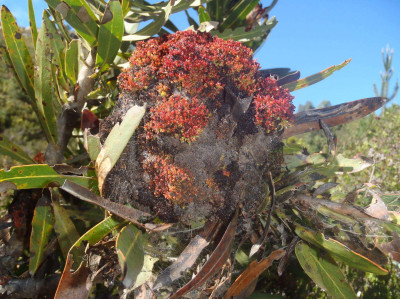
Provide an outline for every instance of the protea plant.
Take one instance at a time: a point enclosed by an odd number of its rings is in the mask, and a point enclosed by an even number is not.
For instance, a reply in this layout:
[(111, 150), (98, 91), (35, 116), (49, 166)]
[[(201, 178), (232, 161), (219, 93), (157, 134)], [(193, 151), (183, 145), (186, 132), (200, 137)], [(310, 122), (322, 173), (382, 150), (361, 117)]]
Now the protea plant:
[[(29, 189), (15, 192), (8, 213), (1, 221), (2, 237), (0, 262), (6, 267), (0, 270), (1, 290), (15, 296), (43, 296), (46, 285), (48, 295), (63, 298), (97, 296), (104, 292), (141, 298), (222, 298), (244, 298), (253, 293), (261, 274), (269, 268), (278, 276), (290, 277), (285, 270), (295, 256), (306, 274), (333, 298), (352, 298), (356, 296), (337, 263), (380, 275), (387, 275), (385, 254), (392, 254), (397, 245), (397, 214), (388, 210), (384, 203), (385, 199), (368, 186), (357, 186), (350, 194), (343, 194), (335, 179), (339, 174), (361, 171), (372, 163), (363, 157), (348, 159), (336, 153), (336, 140), (329, 128), (365, 116), (382, 106), (384, 98), (370, 98), (321, 109), (294, 114), (292, 91), (316, 83), (346, 65), (348, 61), (301, 80), (299, 73), (286, 68), (261, 70), (252, 53), (266, 38), (277, 21), (267, 15), (276, 2), (265, 8), (256, 1), (207, 1), (206, 7), (194, 1), (172, 1), (151, 5), (144, 2), (116, 1), (66, 1), (48, 0), (49, 8), (43, 15), (44, 22), (38, 33), (33, 21), (33, 9), (30, 0), (31, 24), (35, 56), (33, 61), (13, 17), (6, 7), (2, 7), (2, 26), (6, 46), (1, 53), (17, 76), (22, 87), (31, 98), (49, 144), (45, 154), (32, 159), (4, 137), (0, 139), (2, 152), (25, 164), (0, 172), (1, 189)], [(323, 130), (330, 146), (330, 152), (310, 154), (289, 137), (314, 130)], [(192, 28), (179, 32), (169, 19), (169, 14), (196, 6), (199, 14), (199, 25), (188, 15)], [(135, 24), (150, 17), (155, 21), (138, 31)], [(64, 25), (65, 19), (80, 37), (73, 39)], [(285, 292), (277, 287), (269, 289), (270, 293)], [(392, 232), (395, 239), (390, 243), (384, 243)], [(30, 291), (22, 290), (21, 285), (31, 285)], [(379, 252), (370, 249), (371, 244), (380, 248)], [(382, 237), (379, 241), (369, 236), (373, 234)], [(176, 32), (168, 35), (163, 27)], [(160, 37), (149, 38), (158, 32)]]

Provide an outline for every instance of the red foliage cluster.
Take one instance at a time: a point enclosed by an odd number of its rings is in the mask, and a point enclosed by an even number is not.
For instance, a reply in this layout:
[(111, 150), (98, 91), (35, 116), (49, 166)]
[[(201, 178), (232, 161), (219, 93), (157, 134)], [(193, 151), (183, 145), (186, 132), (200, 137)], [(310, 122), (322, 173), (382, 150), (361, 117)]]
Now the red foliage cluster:
[[(223, 118), (228, 112), (224, 89), (229, 89), (237, 98), (253, 97), (251, 108), (244, 121), (265, 129), (268, 134), (272, 133), (281, 125), (285, 125), (292, 119), (294, 107), (291, 102), (293, 98), (288, 91), (279, 87), (274, 79), (263, 78), (259, 71), (259, 65), (253, 58), (252, 50), (235, 41), (221, 39), (210, 34), (191, 31), (184, 31), (138, 43), (130, 59), (130, 67), (124, 70), (119, 77), (119, 85), (123, 92), (147, 102), (151, 112), (145, 117), (144, 136), (146, 136), (143, 146), (153, 159), (143, 158), (143, 169), (151, 179), (151, 187), (156, 197), (163, 196), (167, 199), (177, 202), (187, 201), (190, 196), (184, 196), (182, 190), (190, 185), (194, 191), (197, 180), (192, 180), (185, 170), (174, 165), (173, 157), (164, 154), (165, 148), (159, 147), (158, 142), (162, 142), (162, 136), (171, 136), (188, 143), (194, 142), (208, 124), (211, 117), (217, 116)], [(223, 172), (224, 176), (229, 177), (229, 172)]]
[(176, 202), (179, 203), (197, 193), (196, 189), (192, 183), (192, 179), (187, 172), (171, 163), (171, 157), (162, 157), (155, 155), (145, 161), (143, 165), (144, 170), (150, 174), (151, 178), (150, 186), (154, 191), (154, 196), (163, 196), (167, 199), (172, 199)]
[(175, 137), (179, 138), (182, 142), (185, 141), (192, 142), (201, 132), (202, 128), (204, 128), (207, 123), (209, 112), (205, 105), (202, 103), (195, 97), (190, 100), (179, 95), (173, 95), (156, 106), (151, 108), (151, 119), (145, 126), (147, 133), (147, 138), (151, 139), (154, 134), (163, 133), (173, 134)]
[(283, 126), (292, 119), (294, 107), (292, 103), (293, 98), (287, 89), (283, 89), (277, 85), (275, 80), (270, 78), (266, 78), (259, 83), (260, 92), (254, 97), (254, 103), (256, 112), (255, 117), (255, 123), (265, 128), (269, 134), (279, 126)]

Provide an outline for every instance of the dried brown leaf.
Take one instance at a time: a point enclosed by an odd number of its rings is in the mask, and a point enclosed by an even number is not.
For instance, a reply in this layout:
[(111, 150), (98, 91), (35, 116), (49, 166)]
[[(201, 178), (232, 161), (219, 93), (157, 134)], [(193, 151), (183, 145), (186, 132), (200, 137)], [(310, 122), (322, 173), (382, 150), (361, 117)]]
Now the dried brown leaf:
[(234, 238), (237, 225), (238, 215), (238, 211), (236, 211), (235, 215), (228, 226), (221, 240), (215, 249), (210, 257), (201, 269), (194, 278), (169, 298), (174, 299), (181, 298), (185, 294), (190, 291), (195, 289), (203, 284), (210, 278), (220, 269), (222, 268), (229, 256)]
[(224, 298), (228, 299), (232, 297), (238, 296), (250, 286), (258, 277), (262, 273), (271, 266), (272, 262), (281, 258), (285, 254), (285, 250), (280, 249), (273, 252), (267, 257), (263, 259), (259, 262), (256, 260), (251, 263), (235, 281), (231, 287), (228, 291)]
[(88, 296), (92, 286), (92, 283), (89, 277), (90, 271), (83, 263), (81, 265), (75, 272), (71, 273), (71, 268), (73, 261), (72, 256), (70, 253), (67, 259), (65, 267), (54, 298), (57, 299), (67, 299), (71, 298), (78, 299), (86, 299)]

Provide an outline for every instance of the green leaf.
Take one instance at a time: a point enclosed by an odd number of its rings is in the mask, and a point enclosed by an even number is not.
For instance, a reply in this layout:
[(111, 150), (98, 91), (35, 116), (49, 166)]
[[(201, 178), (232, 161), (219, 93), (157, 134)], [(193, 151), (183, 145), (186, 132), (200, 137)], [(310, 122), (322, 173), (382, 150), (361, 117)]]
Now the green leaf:
[(162, 27), (167, 21), (168, 20), (171, 13), (172, 7), (171, 2), (168, 2), (168, 3), (157, 18), (155, 18), (153, 22), (146, 26), (142, 29), (132, 35), (127, 35), (122, 38), (123, 41), (134, 41), (143, 40), (151, 37), (159, 32)]
[(341, 63), (342, 64), (332, 66), (320, 72), (310, 76), (298, 80), (287, 84), (282, 85), (282, 88), (286, 88), (290, 91), (292, 91), (300, 89), (311, 85), (323, 80), (331, 75), (336, 71), (339, 70), (348, 64), (351, 60), (352, 59), (348, 59)]
[(101, 150), (101, 146), (100, 137), (91, 135), (90, 134), (87, 138), (88, 148), (88, 153), (91, 160), (91, 161), (95, 161), (97, 158)]
[(259, 0), (241, 0), (230, 10), (229, 14), (224, 21), (220, 24), (220, 29), (223, 30), (233, 27), (236, 23), (241, 23), (243, 22), (240, 22), (245, 20), (247, 15), (256, 7), (259, 2)]
[[(40, 118), (43, 129), (49, 142), (55, 145), (57, 137), (57, 132), (56, 115), (55, 115), (53, 99), (55, 97), (53, 80), (52, 75), (52, 66), (55, 60), (54, 56), (56, 55), (53, 50), (50, 41), (50, 35), (45, 21), (44, 20), (39, 31), (36, 48), (35, 57), (36, 62), (34, 82), (35, 94), (38, 108), (42, 117)], [(45, 19), (45, 12), (42, 17)]]
[(23, 39), (21, 31), (16, 22), (13, 16), (7, 7), (3, 5), (1, 9), (1, 21), (3, 34), (8, 54), (12, 63), (13, 68), (18, 78), (18, 80), (22, 87), (31, 99), (33, 107), (37, 113), (37, 107), (34, 101), (35, 97), (34, 86), (34, 67), (33, 62), (25, 42)]
[(188, 22), (191, 27), (192, 25), (194, 29), (196, 29), (199, 27), (199, 23), (198, 25), (197, 22), (191, 17), (187, 11), (186, 9), (185, 12)]
[(109, 64), (113, 61), (119, 50), (124, 32), (123, 13), (121, 6), (118, 0), (110, 0), (107, 6), (102, 19), (99, 31), (98, 40), (98, 48), (96, 61), (97, 65)]
[(101, 191), (105, 179), (110, 170), (111, 170), (117, 161), (128, 142), (138, 126), (145, 112), (145, 106), (134, 106), (128, 110), (121, 123), (114, 126), (107, 138), (96, 160), (96, 168), (97, 174), (99, 181), (99, 190)]
[(56, 233), (59, 245), (65, 259), (67, 259), (69, 250), (79, 238), (80, 236), (77, 231), (73, 223), (65, 209), (60, 205), (57, 199), (52, 202), (55, 219), (54, 229)]
[(339, 167), (339, 171), (342, 172), (353, 173), (361, 171), (366, 168), (372, 165), (374, 161), (371, 161), (368, 159), (362, 157), (358, 157), (353, 159), (346, 158), (341, 154), (340, 154), (335, 157), (334, 163)]
[(329, 254), (320, 252), (316, 249), (307, 245), (305, 242), (300, 242), (296, 244), (295, 252), (299, 262), (305, 272), (318, 286), (326, 291), (333, 298), (339, 298), (343, 299), (356, 298), (354, 291), (347, 282), (343, 274), (338, 266)]
[(285, 144), (284, 148), (283, 146), (283, 151), (284, 155), (289, 155), (301, 152), (303, 151), (304, 147), (298, 144), (294, 143), (292, 144)]
[(14, 166), (9, 170), (0, 169), (0, 190), (7, 189), (22, 189), (45, 188), (54, 183), (61, 186), (67, 179), (87, 188), (94, 180), (94, 178), (86, 176), (68, 175), (58, 174), (51, 166), (44, 164), (37, 164), (33, 165)]
[[(133, 286), (137, 287), (140, 274), (144, 271), (143, 267), (150, 268), (155, 261), (150, 258), (147, 259), (147, 265), (145, 265), (145, 259), (144, 248), (147, 243), (148, 235), (143, 235), (134, 225), (130, 224), (123, 228), (117, 237), (116, 241), (116, 245), (119, 262), (123, 273), (124, 273), (123, 285), (127, 288), (131, 288)], [(145, 281), (141, 282), (144, 283)]]
[(172, 12), (170, 13), (174, 14), (181, 11), (186, 10), (190, 8), (194, 8), (198, 6), (211, 1), (212, 0), (190, 0), (186, 1), (180, 1), (177, 3), (172, 7)]
[(211, 21), (211, 17), (210, 16), (207, 12), (203, 6), (199, 6), (198, 13), (199, 11), (199, 23), (207, 22)]
[(65, 55), (65, 73), (68, 78), (74, 83), (78, 82), (77, 81), (78, 72), (79, 68), (79, 45), (80, 47), (79, 41), (75, 39), (70, 42), (66, 50)]
[(112, 216), (110, 216), (105, 219), (93, 227), (80, 237), (73, 245), (70, 249), (68, 256), (67, 263), (70, 258), (74, 258), (72, 259), (79, 262), (75, 266), (77, 269), (82, 262), (82, 258), (85, 253), (84, 250), (86, 248), (80, 246), (87, 243), (86, 242), (90, 245), (94, 245), (115, 229), (128, 222)]
[(132, 4), (132, 0), (122, 0), (121, 7), (122, 7), (123, 17), (125, 17), (129, 12)]
[(36, 23), (34, 10), (32, 0), (28, 0), (29, 21), (32, 37), (34, 47), (36, 47), (36, 45), (37, 35), (38, 35)]
[(225, 40), (232, 39), (243, 43), (251, 41), (257, 41), (262, 40), (265, 35), (277, 24), (275, 17), (273, 17), (266, 23), (246, 32), (246, 27), (239, 27), (234, 30), (230, 29), (226, 29), (221, 33), (217, 31), (212, 31), (211, 34), (215, 35)]
[(356, 268), (366, 272), (370, 272), (379, 275), (387, 275), (388, 271), (384, 269), (372, 261), (365, 257), (351, 250), (344, 245), (339, 242), (329, 237), (328, 241), (322, 233), (317, 233), (300, 226), (296, 226), (296, 233), (299, 237), (308, 242), (327, 251), (335, 258), (354, 268)]
[(53, 66), (58, 70), (51, 72), (57, 75), (57, 80), (64, 89), (69, 92), (69, 86), (66, 81), (64, 74), (64, 51), (66, 47), (66, 42), (62, 40), (61, 35), (57, 29), (55, 25), (50, 19), (50, 14), (45, 10), (43, 14), (43, 19), (46, 25), (47, 34), (51, 49), (54, 54)]
[(80, 35), (91, 45), (95, 44), (98, 33), (98, 26), (96, 23), (97, 19), (95, 15), (88, 5), (85, 0), (45, 0), (48, 4), (51, 7), (60, 13), (63, 17), (77, 32)]
[(221, 22), (226, 14), (225, 13), (228, 3), (229, 5), (230, 0), (216, 0), (212, 1), (208, 1), (206, 7), (206, 9), (211, 18), (216, 21)]
[(52, 231), (54, 223), (54, 218), (53, 213), (51, 207), (51, 200), (45, 196), (40, 198), (36, 206), (32, 222), (32, 230), (30, 242), (30, 248), (29, 271), (32, 276), (33, 276), (39, 267), (43, 260), (45, 251), (48, 243), (50, 235)]
[(12, 143), (9, 139), (4, 136), (0, 134), (0, 154), (1, 154), (9, 156), (14, 159), (25, 164), (30, 164), (35, 163), (33, 159), (32, 159), (20, 148), (16, 145)]
[(71, 248), (72, 251), (75, 248), (79, 248), (85, 241), (90, 245), (94, 245), (115, 229), (122, 225), (128, 222), (114, 216), (110, 216), (105, 219), (93, 227), (80, 237)]

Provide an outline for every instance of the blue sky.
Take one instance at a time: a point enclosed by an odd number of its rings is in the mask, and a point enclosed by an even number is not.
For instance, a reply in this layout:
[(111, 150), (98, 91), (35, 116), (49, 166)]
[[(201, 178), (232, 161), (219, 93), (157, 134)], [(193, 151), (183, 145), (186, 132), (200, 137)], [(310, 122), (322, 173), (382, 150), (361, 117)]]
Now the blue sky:
[[(276, 16), (279, 23), (272, 31), (270, 37), (255, 55), (262, 68), (287, 67), (301, 71), (302, 77), (310, 75), (352, 57), (350, 64), (327, 79), (310, 87), (294, 92), (296, 106), (310, 100), (316, 105), (323, 100), (328, 100), (333, 104), (374, 96), (373, 87), (374, 82), (380, 86), (380, 72), (383, 68), (380, 50), (388, 44), (395, 50), (393, 61), (394, 73), (390, 90), (392, 90), (395, 82), (400, 76), (400, 0), (353, 0), (349, 1), (341, 0), (280, 0), (271, 12), (271, 16)], [(16, 17), (19, 25), (28, 26), (27, 0), (0, 0), (0, 4), (6, 4)], [(39, 25), (42, 10), (47, 6), (44, 0), (33, 0)], [(173, 19), (182, 30), (188, 26), (184, 15), (180, 14)], [(400, 104), (400, 96), (396, 96), (395, 102)], [(261, 1), (264, 5), (268, 5), (272, 1)]]

